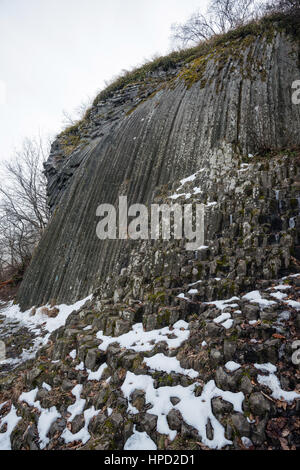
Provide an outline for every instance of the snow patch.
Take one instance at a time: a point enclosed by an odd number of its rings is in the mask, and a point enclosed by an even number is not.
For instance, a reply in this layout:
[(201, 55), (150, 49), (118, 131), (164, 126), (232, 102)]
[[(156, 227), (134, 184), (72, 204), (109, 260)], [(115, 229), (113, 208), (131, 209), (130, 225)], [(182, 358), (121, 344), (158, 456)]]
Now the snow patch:
[(67, 412), (71, 414), (71, 415), (68, 420), (68, 422), (72, 422), (76, 416), (81, 414), (83, 411), (85, 406), (86, 400), (80, 398), (81, 393), (83, 388), (83, 385), (79, 384), (73, 388), (71, 392), (72, 394), (75, 398), (76, 399), (74, 404), (70, 405), (67, 410)]
[[(1, 311), (1, 315), (11, 319), (19, 321), (20, 323), (31, 331), (40, 333), (40, 330), (36, 328), (42, 326), (44, 330), (50, 333), (65, 325), (67, 319), (72, 312), (80, 309), (86, 302), (92, 298), (92, 296), (90, 296), (71, 305), (62, 304), (57, 306), (52, 307), (48, 305), (38, 308), (35, 315), (31, 315), (32, 308), (24, 312), (21, 312), (19, 305), (14, 305), (11, 301), (7, 308), (6, 308)], [(45, 307), (49, 309), (57, 308), (59, 312), (56, 318), (50, 318), (44, 313), (42, 311)]]
[(162, 328), (162, 329), (145, 332), (141, 323), (133, 325), (132, 330), (125, 334), (118, 337), (105, 336), (101, 330), (97, 334), (97, 338), (101, 340), (102, 342), (99, 347), (100, 350), (105, 351), (111, 343), (118, 343), (121, 347), (139, 352), (151, 351), (158, 342), (165, 341), (169, 348), (176, 348), (180, 347), (182, 343), (188, 339), (190, 333), (188, 329), (189, 326), (187, 322), (180, 320), (173, 325), (172, 330), (168, 327)]
[(293, 391), (284, 391), (281, 387), (279, 380), (275, 374), (277, 367), (270, 363), (264, 364), (254, 364), (255, 368), (264, 372), (268, 372), (270, 374), (266, 376), (264, 375), (258, 375), (257, 378), (258, 383), (262, 385), (267, 386), (272, 392), (271, 396), (275, 399), (279, 400), (283, 400), (289, 403), (296, 399), (300, 399), (300, 394)]
[[(15, 428), (21, 418), (22, 417), (18, 417), (16, 412), (16, 408), (12, 405), (10, 411), (4, 418), (0, 419), (0, 428), (1, 428), (5, 425), (8, 427), (4, 433), (0, 433), (0, 450), (11, 450), (11, 442), (10, 438), (11, 434)], [(0, 409), (4, 406), (5, 402), (4, 404), (2, 404)]]
[(243, 299), (248, 300), (252, 303), (256, 303), (260, 305), (261, 308), (271, 306), (276, 304), (276, 302), (267, 300), (262, 298), (260, 292), (257, 290), (255, 291), (250, 292), (244, 296), (243, 295)]
[(225, 364), (225, 367), (228, 371), (233, 372), (239, 369), (240, 367), (241, 369), (241, 365), (233, 361), (230, 361)]
[[(221, 397), (232, 404), (235, 411), (242, 413), (242, 403), (245, 395), (241, 392), (237, 393), (222, 390), (217, 388), (213, 380), (207, 383), (203, 389), (201, 396), (197, 397), (193, 394), (198, 384), (196, 383), (188, 387), (184, 387), (180, 385), (173, 387), (161, 387), (157, 389), (154, 388), (154, 380), (150, 377), (146, 375), (136, 375), (128, 371), (125, 380), (121, 388), (125, 398), (128, 398), (128, 411), (133, 414), (137, 414), (138, 410), (130, 404), (130, 400), (131, 394), (136, 390), (144, 390), (146, 403), (152, 404), (151, 413), (158, 417), (157, 426), (157, 431), (162, 434), (168, 435), (170, 440), (174, 440), (178, 432), (170, 430), (167, 420), (167, 416), (171, 409), (176, 409), (180, 411), (185, 422), (197, 430), (203, 444), (213, 449), (219, 449), (233, 443), (225, 438), (225, 432), (224, 428), (215, 417), (212, 412), (211, 400), (216, 397)], [(206, 431), (206, 426), (209, 419), (214, 430), (212, 439), (208, 439)], [(176, 397), (181, 400), (176, 406), (172, 406), (171, 397)]]
[(66, 427), (61, 436), (67, 444), (76, 441), (81, 441), (83, 445), (87, 443), (90, 439), (90, 435), (88, 431), (88, 427), (90, 422), (93, 417), (97, 416), (100, 412), (100, 410), (95, 410), (94, 406), (84, 411), (84, 415), (85, 423), (83, 428), (75, 434), (71, 433), (72, 432), (68, 429)]
[(136, 430), (136, 426), (134, 426), (133, 434), (127, 441), (124, 446), (124, 450), (136, 451), (143, 450), (157, 450), (157, 446), (156, 445), (149, 436), (146, 432), (139, 432)]
[(102, 377), (104, 371), (107, 367), (107, 363), (103, 363), (99, 368), (97, 371), (93, 372), (89, 370), (88, 371), (89, 374), (88, 379), (90, 381), (100, 381), (100, 380)]
[(161, 353), (159, 353), (149, 358), (145, 358), (144, 361), (149, 368), (158, 371), (169, 373), (173, 372), (184, 375), (191, 377), (189, 378), (194, 378), (198, 377), (199, 373), (192, 369), (186, 369), (182, 368), (179, 361), (174, 357), (168, 357)]

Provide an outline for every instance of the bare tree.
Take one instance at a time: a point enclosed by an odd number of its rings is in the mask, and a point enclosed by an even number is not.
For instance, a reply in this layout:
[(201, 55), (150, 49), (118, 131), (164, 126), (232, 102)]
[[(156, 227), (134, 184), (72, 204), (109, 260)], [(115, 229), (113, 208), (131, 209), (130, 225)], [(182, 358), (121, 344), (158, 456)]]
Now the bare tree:
[(43, 172), (43, 164), (46, 158), (47, 150), (40, 139), (34, 140), (25, 139), (22, 149), (16, 153), (14, 160), (4, 162), (1, 169), (0, 202), (0, 270), (3, 274), (26, 266), (31, 257), (35, 244), (39, 241), (50, 217), (46, 196), (46, 181)]
[(259, 3), (255, 0), (211, 0), (205, 15), (199, 12), (194, 13), (185, 24), (173, 24), (171, 28), (172, 33), (171, 37), (174, 42), (184, 47), (191, 45), (197, 45), (201, 40), (206, 40), (215, 35), (227, 32), (229, 30), (241, 26), (256, 17), (255, 13)]
[(72, 113), (70, 113), (65, 110), (63, 112), (63, 125), (66, 126), (71, 126), (75, 125), (82, 120), (85, 116), (87, 112), (91, 107), (93, 102), (93, 100), (91, 97), (87, 97), (86, 100), (82, 101), (80, 105), (76, 107)]
[(274, 12), (274, 11), (287, 13), (291, 13), (295, 12), (299, 13), (300, 7), (300, 1), (298, 0), (267, 0), (265, 9), (268, 13), (268, 11)]
[(188, 19), (186, 23), (181, 24), (177, 23), (172, 24), (171, 29), (171, 38), (174, 43), (178, 44), (183, 47), (187, 47), (189, 45), (197, 45), (200, 41), (208, 39), (217, 33), (213, 25), (207, 17), (200, 12), (196, 12)]
[(215, 28), (220, 32), (224, 33), (229, 30), (239, 27), (245, 24), (253, 19), (255, 10), (256, 2), (253, 0), (212, 0), (209, 6), (208, 11), (210, 15)]

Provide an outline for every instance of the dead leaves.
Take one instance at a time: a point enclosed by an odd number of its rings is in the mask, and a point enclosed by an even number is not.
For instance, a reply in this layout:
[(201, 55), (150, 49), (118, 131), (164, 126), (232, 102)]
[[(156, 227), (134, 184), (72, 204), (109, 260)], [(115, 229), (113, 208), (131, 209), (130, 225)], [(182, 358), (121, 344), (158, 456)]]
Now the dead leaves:
[(269, 438), (278, 442), (282, 450), (295, 450), (296, 448), (295, 446), (290, 444), (289, 439), (294, 432), (298, 433), (300, 426), (300, 422), (299, 418), (292, 418), (290, 419), (286, 417), (281, 417), (279, 418), (274, 418), (269, 421), (267, 425), (266, 432)]
[(279, 438), (280, 444), (281, 444), (281, 448), (284, 450), (290, 450), (290, 446), (289, 448), (287, 440), (283, 438)]
[(286, 402), (281, 400), (277, 400), (276, 403), (277, 408), (280, 408), (284, 410), (285, 412), (287, 408), (287, 406), (288, 406)]
[(12, 405), (12, 401), (10, 400), (9, 400), (4, 404), (6, 405), (3, 405), (0, 411), (0, 417), (6, 415), (10, 410)]
[(200, 450), (210, 451), (211, 449), (206, 446), (201, 442), (198, 442), (197, 440), (196, 444), (202, 449)]
[(276, 334), (278, 333), (272, 335), (272, 337), (276, 339), (281, 339), (286, 340), (286, 337), (280, 334)]

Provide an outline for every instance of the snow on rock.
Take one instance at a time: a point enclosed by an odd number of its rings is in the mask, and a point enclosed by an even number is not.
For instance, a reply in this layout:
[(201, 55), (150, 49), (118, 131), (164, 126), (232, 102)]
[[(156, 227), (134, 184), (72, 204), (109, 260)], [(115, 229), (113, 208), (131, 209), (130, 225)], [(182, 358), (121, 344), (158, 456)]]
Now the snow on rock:
[(233, 361), (230, 361), (225, 364), (225, 367), (228, 371), (233, 372), (237, 370), (241, 367), (241, 365)]
[(182, 368), (179, 361), (174, 357), (168, 357), (161, 353), (159, 353), (149, 358), (145, 358), (144, 361), (149, 368), (153, 370), (166, 372), (168, 374), (172, 372), (188, 376), (191, 378), (195, 378), (199, 376), (198, 372), (192, 369), (186, 369)]
[(184, 196), (185, 197), (188, 195), (185, 193), (181, 193), (179, 194), (174, 194), (169, 197), (169, 198), (173, 200), (177, 200), (179, 198)]
[[(32, 342), (32, 346), (28, 349), (24, 349), (18, 358), (8, 358), (1, 362), (2, 366), (4, 364), (15, 366), (28, 360), (34, 359), (38, 350), (48, 343), (50, 335), (52, 332), (65, 325), (67, 319), (72, 312), (80, 309), (93, 296), (90, 296), (71, 305), (66, 305), (64, 304), (53, 307), (49, 305), (44, 306), (37, 309), (35, 314), (32, 316), (32, 308), (24, 312), (21, 312), (19, 305), (15, 305), (11, 302), (1, 310), (1, 316), (3, 316), (9, 320), (18, 324), (32, 333), (35, 337)], [(43, 309), (46, 307), (49, 310), (56, 308), (59, 312), (55, 318), (50, 318)]]
[(40, 449), (44, 449), (48, 444), (50, 441), (47, 435), (52, 425), (57, 419), (61, 417), (61, 414), (57, 411), (56, 407), (53, 407), (49, 409), (42, 409), (41, 414), (39, 418), (38, 425), (38, 430), (40, 441)]
[(68, 420), (68, 422), (72, 422), (76, 416), (81, 414), (83, 411), (85, 406), (86, 400), (80, 398), (81, 393), (83, 388), (83, 385), (79, 384), (73, 388), (71, 392), (72, 394), (75, 398), (76, 399), (74, 404), (70, 405), (67, 410), (71, 415)]
[[(158, 416), (157, 427), (157, 431), (161, 434), (168, 435), (170, 440), (174, 440), (177, 434), (176, 431), (170, 430), (167, 419), (167, 416), (171, 409), (176, 409), (180, 411), (184, 421), (189, 425), (197, 429), (203, 444), (213, 449), (220, 449), (227, 445), (232, 444), (232, 442), (226, 439), (224, 428), (215, 417), (212, 412), (211, 400), (216, 397), (222, 397), (223, 400), (230, 402), (233, 406), (235, 411), (242, 412), (242, 403), (244, 399), (244, 395), (242, 392), (234, 393), (217, 388), (213, 380), (207, 383), (203, 389), (201, 396), (197, 397), (194, 395), (194, 391), (198, 384), (196, 383), (186, 387), (179, 385), (172, 387), (167, 386), (154, 389), (154, 380), (149, 375), (136, 375), (128, 371), (124, 382), (121, 388), (124, 395), (128, 400), (128, 412), (134, 414), (139, 413), (137, 409), (130, 404), (130, 395), (136, 390), (144, 390), (146, 403), (152, 405), (151, 414)], [(214, 431), (212, 440), (208, 439), (206, 431), (206, 426), (209, 419)], [(172, 406), (171, 397), (176, 397), (181, 400), (176, 406)]]
[(76, 359), (77, 353), (75, 348), (74, 350), (72, 350), (69, 354), (69, 355), (74, 361)]
[(85, 369), (84, 363), (83, 362), (79, 362), (81, 363), (79, 364), (75, 367), (75, 370), (82, 371)]
[(188, 285), (190, 286), (188, 287), (192, 287), (197, 285), (203, 282), (204, 281), (200, 280), (198, 281), (197, 281)]
[(39, 436), (40, 449), (44, 449), (50, 441), (47, 435), (52, 425), (57, 419), (61, 417), (61, 414), (57, 411), (56, 407), (54, 407), (47, 409), (42, 408), (39, 401), (36, 401), (36, 397), (38, 392), (38, 387), (28, 392), (24, 392), (20, 395), (19, 400), (21, 402), (25, 402), (30, 406), (37, 409), (40, 413), (37, 427)]
[(283, 277), (282, 280), (285, 280), (289, 278), (298, 278), (296, 277), (300, 276), (300, 273), (295, 273), (297, 274), (291, 274), (288, 276)]
[(215, 319), (214, 318), (214, 323), (218, 324), (222, 324), (222, 326), (226, 329), (230, 329), (233, 325), (234, 321), (231, 318), (231, 314), (227, 312), (225, 312), (220, 315), (220, 316)]
[(196, 177), (199, 172), (197, 172), (193, 174), (181, 180), (180, 179), (181, 187), (185, 185), (186, 183), (193, 182), (196, 178)]
[(291, 286), (286, 284), (282, 284), (278, 285), (268, 289), (269, 290), (273, 290), (271, 289), (282, 291), (291, 289)]
[(239, 305), (235, 303), (231, 303), (240, 300), (239, 297), (232, 297), (232, 298), (225, 300), (220, 300), (208, 302), (205, 302), (206, 304), (211, 305), (215, 305), (218, 309), (222, 311), (226, 308), (239, 308)]
[(206, 207), (212, 207), (218, 204), (217, 203), (216, 201), (213, 201), (208, 203), (207, 202)]
[(100, 412), (100, 410), (95, 410), (94, 406), (84, 411), (84, 415), (85, 423), (83, 428), (75, 434), (74, 434), (67, 428), (65, 428), (61, 436), (67, 444), (76, 441), (81, 441), (83, 445), (87, 443), (91, 437), (88, 431), (88, 427), (90, 422), (93, 417), (98, 415)]
[[(165, 341), (169, 348), (178, 348), (182, 343), (188, 339), (190, 333), (188, 329), (188, 323), (182, 320), (180, 320), (174, 324), (172, 328), (166, 327), (158, 330), (154, 330), (147, 332), (145, 332), (141, 323), (133, 325), (132, 330), (125, 334), (118, 337), (112, 337), (103, 335), (103, 331), (97, 332), (97, 338), (101, 340), (102, 342), (99, 347), (100, 350), (105, 351), (111, 343), (117, 343), (122, 347), (133, 350), (136, 352), (143, 352), (152, 350), (158, 342)], [(172, 338), (168, 337), (172, 334)]]
[(272, 392), (271, 396), (278, 400), (283, 400), (289, 403), (296, 399), (300, 399), (300, 394), (292, 391), (284, 391), (281, 387), (279, 380), (275, 374), (277, 367), (270, 363), (264, 364), (254, 364), (255, 368), (264, 372), (268, 372), (270, 375), (258, 375), (257, 378), (258, 383), (262, 385), (267, 386)]
[(186, 301), (191, 300), (185, 296), (184, 293), (180, 293), (177, 297), (177, 298), (185, 300), (188, 300)]
[(38, 392), (38, 388), (36, 388), (28, 392), (24, 392), (20, 395), (19, 400), (20, 402), (24, 402), (28, 404), (29, 406), (37, 408), (40, 410), (41, 408), (39, 402), (35, 401)]
[(104, 371), (107, 367), (107, 363), (103, 363), (99, 368), (97, 371), (93, 372), (89, 370), (88, 371), (89, 374), (88, 379), (90, 381), (100, 381), (100, 380), (102, 377)]
[(214, 323), (219, 324), (226, 320), (230, 319), (231, 318), (231, 314), (226, 312), (224, 313), (223, 313), (218, 317), (214, 319)]
[[(53, 307), (49, 305), (44, 306), (37, 309), (35, 315), (31, 316), (32, 308), (24, 312), (21, 312), (19, 305), (14, 305), (11, 301), (7, 307), (1, 311), (1, 315), (14, 320), (18, 320), (20, 323), (32, 331), (39, 331), (36, 327), (43, 326), (44, 330), (50, 333), (65, 325), (66, 320), (72, 312), (80, 309), (86, 302), (92, 298), (92, 295), (71, 305), (66, 305), (64, 304)], [(42, 311), (45, 307), (49, 309), (57, 308), (59, 311), (58, 315), (54, 318), (50, 318)]]
[(48, 391), (51, 391), (52, 389), (52, 387), (48, 384), (44, 382), (43, 381), (42, 388), (43, 388)]
[(262, 298), (260, 292), (257, 290), (255, 291), (250, 292), (244, 296), (243, 295), (243, 299), (248, 300), (252, 303), (257, 303), (261, 308), (271, 306), (276, 304), (276, 302), (267, 300)]
[(198, 290), (196, 289), (190, 289), (188, 292), (188, 294), (192, 295), (197, 294), (198, 294)]
[(228, 329), (232, 328), (234, 321), (235, 320), (229, 319), (223, 323), (222, 322), (222, 326), (226, 329)]
[(300, 302), (299, 302), (292, 300), (287, 300), (289, 301), (285, 301), (285, 305), (286, 304), (291, 307), (297, 310), (300, 310)]
[(192, 193), (177, 193), (188, 183), (189, 183), (193, 182), (196, 178), (196, 176), (201, 172), (205, 170), (203, 169), (201, 170), (200, 170), (194, 174), (190, 175), (190, 176), (185, 178), (180, 181), (180, 185), (176, 190), (175, 194), (172, 195), (168, 198), (175, 200), (179, 198), (180, 197), (185, 196), (186, 199), (190, 198), (192, 194), (195, 195), (201, 194), (203, 192), (200, 188), (195, 186)]
[(44, 337), (45, 338), (40, 337), (36, 337), (33, 341), (33, 345), (28, 349), (23, 349), (23, 350), (19, 357), (13, 358), (8, 358), (4, 360), (0, 361), (0, 364), (3, 365), (5, 364), (15, 366), (27, 361), (35, 358), (37, 352), (41, 347), (47, 343), (49, 338), (49, 334)]
[(136, 426), (134, 426), (133, 435), (129, 438), (125, 444), (124, 449), (124, 450), (128, 450), (132, 451), (137, 450), (157, 450), (157, 446), (156, 445), (148, 435), (146, 432), (140, 432), (136, 431)]
[(270, 297), (271, 296), (276, 299), (280, 301), (287, 297), (287, 294), (280, 292), (276, 292), (274, 293), (270, 293)]
[[(38, 391), (38, 387), (28, 392), (23, 392), (18, 399), (27, 403), (28, 405), (38, 409), (41, 413), (38, 422), (38, 430), (40, 442), (40, 448), (43, 449), (48, 445), (49, 439), (47, 436), (51, 426), (61, 415), (55, 407), (48, 409), (43, 409), (40, 405), (40, 401), (35, 401)], [(81, 441), (84, 445), (90, 439), (90, 435), (88, 431), (88, 427), (91, 419), (101, 411), (96, 411), (94, 407), (84, 410), (85, 426), (77, 433), (73, 435), (67, 427), (66, 427), (61, 436), (67, 444), (74, 441)], [(69, 406), (67, 410), (71, 415), (68, 420), (69, 424), (75, 417), (83, 412), (86, 400), (80, 398), (83, 386), (79, 384), (73, 388), (72, 393), (76, 399), (74, 404)], [(0, 433), (0, 448), (1, 450), (2, 436)], [(13, 429), (12, 427), (9, 436), (5, 439), (10, 439), (10, 434)], [(4, 420), (0, 425), (5, 424)]]
[(194, 187), (193, 190), (193, 194), (196, 195), (201, 194), (203, 191), (198, 187)]
[(242, 438), (241, 436), (241, 440), (243, 444), (247, 449), (253, 446), (253, 444), (251, 440), (247, 437), (243, 436)]
[[(16, 409), (12, 404), (10, 412), (0, 420), (0, 430), (5, 424), (6, 426), (6, 430), (4, 433), (0, 433), (0, 450), (11, 450), (11, 442), (10, 438), (11, 434), (15, 428), (21, 418), (22, 417), (18, 417), (16, 411)], [(4, 404), (0, 405), (0, 409), (4, 406), (5, 402)]]

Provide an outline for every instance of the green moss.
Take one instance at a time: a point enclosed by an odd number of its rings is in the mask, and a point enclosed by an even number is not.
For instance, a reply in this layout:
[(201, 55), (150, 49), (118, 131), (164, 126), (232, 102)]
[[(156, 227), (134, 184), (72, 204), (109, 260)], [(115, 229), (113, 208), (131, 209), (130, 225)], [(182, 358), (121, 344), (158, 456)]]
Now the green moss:
[(222, 258), (217, 260), (216, 262), (218, 266), (223, 266), (227, 265), (227, 258), (228, 257), (224, 256)]
[(109, 420), (107, 420), (106, 422), (105, 420), (104, 427), (109, 433), (113, 433), (115, 429), (111, 421)]
[(249, 370), (244, 370), (242, 373), (242, 377), (246, 376), (247, 377), (251, 380), (252, 378), (250, 373)]
[(169, 374), (165, 380), (164, 382), (165, 382), (167, 386), (172, 386), (174, 382), (173, 377)]
[(157, 323), (159, 327), (161, 327), (166, 326), (170, 324), (170, 320), (171, 312), (168, 310), (163, 310), (163, 311), (158, 313), (157, 318)]
[(238, 333), (236, 332), (234, 332), (229, 336), (228, 341), (233, 342), (237, 342), (238, 340)]
[(204, 88), (206, 82), (203, 78), (206, 68), (210, 55), (208, 55), (196, 59), (191, 63), (183, 71), (179, 73), (178, 78), (184, 80), (188, 89), (195, 83), (201, 80), (201, 88)]
[(62, 135), (61, 144), (64, 150), (65, 155), (68, 156), (77, 148), (81, 141), (81, 139), (80, 135), (68, 134), (64, 134)]
[(137, 358), (133, 361), (133, 365), (132, 366), (133, 370), (135, 370), (140, 366), (143, 361), (143, 357), (139, 357)]
[(161, 291), (155, 294), (149, 294), (148, 296), (148, 300), (151, 302), (155, 303), (164, 304), (166, 299), (166, 295), (165, 292)]

